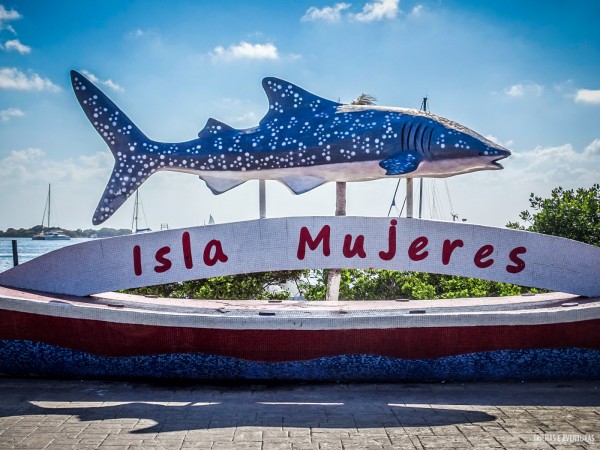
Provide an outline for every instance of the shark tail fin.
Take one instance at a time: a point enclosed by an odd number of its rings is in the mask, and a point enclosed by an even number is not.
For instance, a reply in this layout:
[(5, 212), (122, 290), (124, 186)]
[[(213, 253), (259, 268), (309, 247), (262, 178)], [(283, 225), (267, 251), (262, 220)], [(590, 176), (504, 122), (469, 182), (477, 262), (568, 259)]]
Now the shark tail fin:
[(76, 71), (71, 71), (71, 81), (76, 96), (85, 114), (96, 130), (109, 147), (115, 159), (115, 164), (111, 176), (94, 214), (92, 221), (94, 225), (99, 225), (111, 217), (114, 213), (139, 187), (158, 168), (156, 151), (158, 147), (155, 142), (146, 137), (140, 129), (97, 87), (85, 77)]

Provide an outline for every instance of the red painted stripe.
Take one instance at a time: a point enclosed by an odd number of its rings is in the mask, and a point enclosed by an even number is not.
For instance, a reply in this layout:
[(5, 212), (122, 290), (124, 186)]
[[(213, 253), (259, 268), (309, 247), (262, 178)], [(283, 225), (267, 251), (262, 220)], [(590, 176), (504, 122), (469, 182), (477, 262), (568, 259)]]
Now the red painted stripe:
[(540, 348), (579, 348), (600, 349), (600, 319), (569, 323), (519, 326), (486, 326), (338, 330), (240, 330), (153, 326), (56, 317), (2, 310), (0, 314), (0, 340), (31, 340), (105, 356), (125, 356), (195, 352), (228, 356), (250, 360), (271, 362), (292, 361), (347, 354), (368, 354), (409, 359), (424, 359), (485, 351)]

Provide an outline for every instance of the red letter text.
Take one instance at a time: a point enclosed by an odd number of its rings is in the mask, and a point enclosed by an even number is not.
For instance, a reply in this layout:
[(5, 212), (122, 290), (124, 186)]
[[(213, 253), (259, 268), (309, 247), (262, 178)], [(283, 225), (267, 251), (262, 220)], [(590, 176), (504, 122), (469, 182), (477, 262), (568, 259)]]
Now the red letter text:
[[(203, 257), (204, 263), (208, 266), (213, 266), (219, 261), (224, 263), (228, 261), (228, 257), (224, 252), (220, 240), (211, 240), (206, 246), (204, 250)], [(214, 247), (214, 256), (211, 257), (211, 252)]]
[(316, 239), (313, 239), (307, 227), (302, 227), (300, 231), (299, 242), (297, 252), (297, 259), (304, 260), (306, 253), (306, 246), (308, 245), (309, 249), (313, 251), (316, 250), (320, 243), (323, 242), (323, 256), (330, 256), (330, 225), (325, 225), (317, 235)]
[(133, 249), (133, 254), (134, 272), (136, 276), (138, 276), (142, 275), (141, 253), (141, 249), (139, 245), (135, 245)]
[(352, 235), (348, 234), (344, 237), (343, 254), (346, 258), (351, 258), (357, 255), (361, 258), (366, 258), (366, 253), (364, 249), (364, 241), (365, 237), (363, 235), (359, 235), (356, 239), (353, 247), (351, 247), (352, 243)]
[(162, 273), (167, 271), (172, 267), (172, 263), (169, 259), (164, 256), (171, 252), (170, 247), (166, 246), (161, 248), (156, 252), (155, 257), (156, 260), (160, 265), (154, 267), (155, 272)]
[(442, 253), (442, 262), (444, 265), (448, 265), (450, 261), (451, 256), (454, 250), (458, 247), (463, 247), (464, 244), (462, 240), (458, 239), (453, 241), (447, 240), (444, 241)]
[(507, 272), (514, 274), (521, 272), (525, 267), (525, 262), (517, 255), (525, 254), (527, 250), (525, 247), (515, 247), (509, 254), (510, 260), (516, 265), (510, 265), (506, 266)]
[(190, 236), (189, 232), (185, 231), (182, 236), (182, 244), (185, 267), (189, 269), (193, 268), (193, 262), (191, 249)]
[(484, 245), (477, 251), (474, 257), (474, 264), (479, 268), (486, 268), (494, 264), (494, 259), (491, 258), (487, 260), (484, 259), (493, 254), (495, 248), (491, 245)]
[(380, 251), (379, 253), (380, 259), (388, 261), (394, 258), (396, 251), (396, 230), (397, 220), (393, 219), (390, 223), (388, 234), (388, 252)]
[(424, 250), (428, 244), (428, 240), (426, 236), (421, 236), (414, 240), (409, 247), (408, 251), (408, 255), (411, 260), (416, 261), (420, 261), (428, 257), (428, 251)]

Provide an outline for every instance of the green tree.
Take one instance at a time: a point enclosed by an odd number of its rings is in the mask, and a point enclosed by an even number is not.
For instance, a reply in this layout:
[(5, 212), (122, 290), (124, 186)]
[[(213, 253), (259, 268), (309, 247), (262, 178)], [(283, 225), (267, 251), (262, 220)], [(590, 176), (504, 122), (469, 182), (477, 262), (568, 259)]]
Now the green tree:
[(305, 272), (299, 271), (279, 271), (277, 272), (266, 272), (225, 276), (194, 280), (178, 283), (172, 283), (126, 290), (127, 293), (142, 295), (156, 295), (169, 298), (184, 298), (225, 300), (234, 299), (244, 300), (255, 299), (260, 300), (281, 299), (290, 299), (290, 292), (277, 288), (289, 281), (298, 282)]
[[(340, 300), (390, 300), (403, 298), (421, 300), (430, 299), (518, 295), (528, 291), (538, 292), (537, 290), (525, 288), (515, 285), (472, 278), (416, 272), (368, 269), (369, 270), (341, 269)], [(310, 271), (310, 276), (303, 278), (299, 283), (300, 291), (307, 300), (325, 300), (327, 270)]]
[(520, 213), (520, 218), (526, 225), (522, 225), (518, 222), (510, 222), (505, 226), (515, 229), (520, 229), (568, 238), (600, 247), (600, 184), (594, 184), (590, 189), (580, 188), (576, 190), (566, 190), (561, 187), (553, 189), (550, 198), (543, 198), (532, 193), (529, 198), (530, 208), (534, 211), (525, 210)]
[(12, 238), (13, 237), (31, 237), (43, 231), (56, 231), (63, 232), (67, 235), (73, 238), (88, 238), (94, 236), (101, 238), (106, 237), (111, 237), (131, 234), (131, 230), (127, 229), (121, 229), (103, 228), (99, 230), (89, 229), (83, 230), (79, 229), (75, 230), (67, 230), (55, 227), (47, 228), (43, 228), (42, 225), (37, 225), (28, 229), (21, 228), (19, 229), (9, 228), (5, 231), (0, 230), (0, 237)]
[[(530, 290), (516, 285), (473, 278), (454, 276), (440, 276), (438, 291), (439, 298), (460, 298), (498, 296), (505, 296), (518, 295)], [(533, 291), (538, 293), (538, 290)]]

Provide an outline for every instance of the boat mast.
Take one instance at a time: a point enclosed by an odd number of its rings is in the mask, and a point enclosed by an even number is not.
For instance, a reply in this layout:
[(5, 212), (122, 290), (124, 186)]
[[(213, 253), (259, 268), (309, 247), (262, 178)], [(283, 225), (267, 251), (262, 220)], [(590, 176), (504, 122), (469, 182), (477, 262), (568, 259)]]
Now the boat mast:
[[(133, 233), (137, 233), (145, 231), (152, 231), (148, 227), (147, 218), (146, 220), (145, 212), (143, 209), (143, 205), (140, 198), (139, 190), (135, 190), (135, 199), (134, 208), (131, 227)], [(141, 229), (139, 227), (139, 220), (140, 208), (144, 216), (145, 228)]]
[(47, 219), (48, 229), (50, 229), (50, 219), (51, 201), (51, 185), (49, 182), (48, 195), (48, 217)]
[(139, 209), (139, 192), (140, 191), (136, 190), (135, 209), (135, 232), (137, 233), (139, 226), (138, 227)]
[(139, 193), (137, 189), (135, 195), (134, 211), (132, 225), (132, 231), (137, 234), (138, 228), (138, 218), (139, 198)]
[[(41, 226), (41, 232), (39, 233), (43, 234), (44, 224), (46, 219), (48, 207), (48, 198), (50, 197), (47, 197), (45, 204), (43, 213), (42, 217)], [(49, 186), (49, 191), (50, 189), (50, 184)]]

